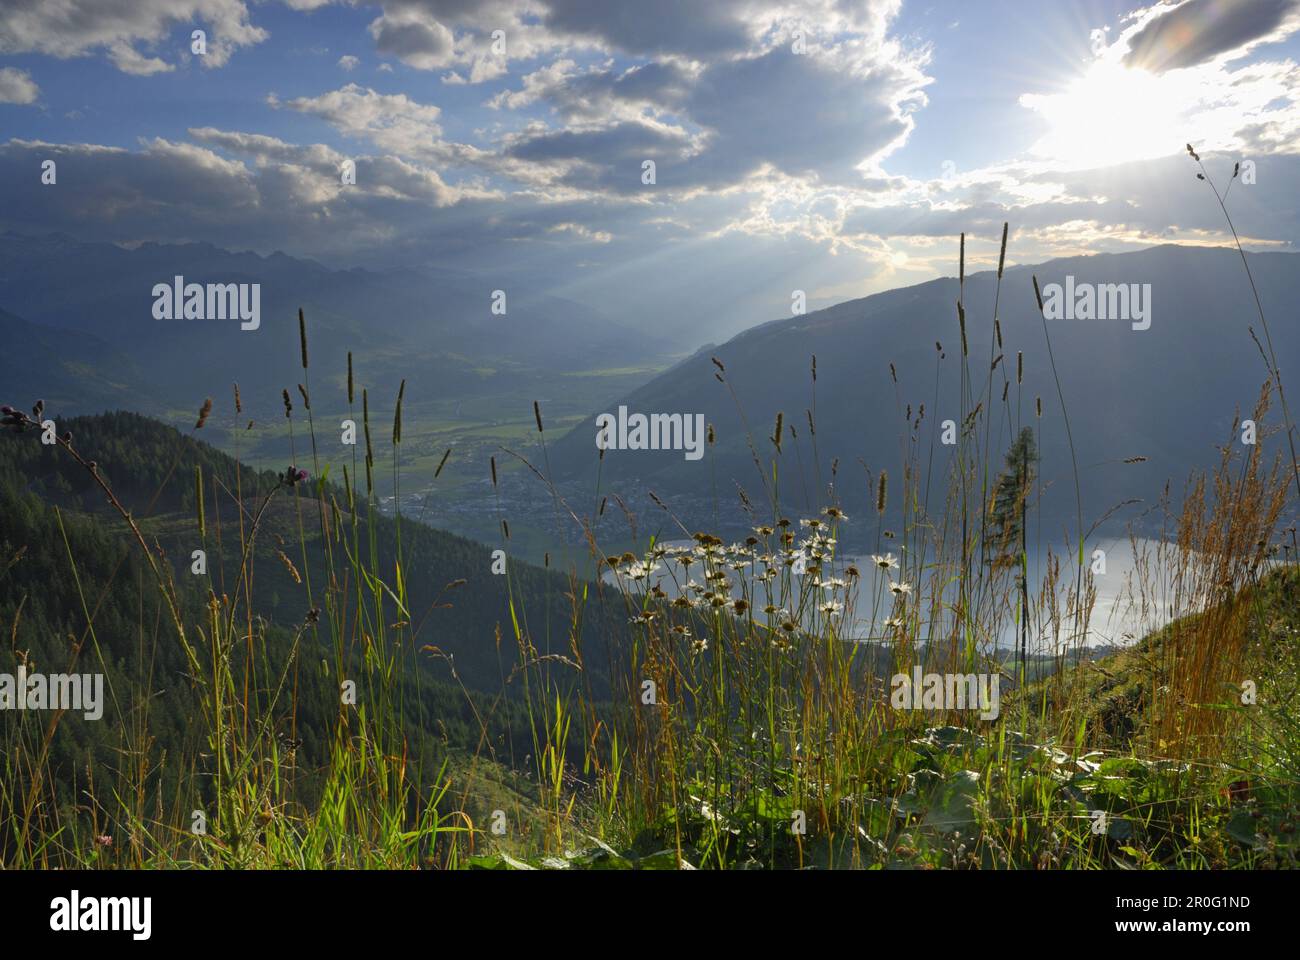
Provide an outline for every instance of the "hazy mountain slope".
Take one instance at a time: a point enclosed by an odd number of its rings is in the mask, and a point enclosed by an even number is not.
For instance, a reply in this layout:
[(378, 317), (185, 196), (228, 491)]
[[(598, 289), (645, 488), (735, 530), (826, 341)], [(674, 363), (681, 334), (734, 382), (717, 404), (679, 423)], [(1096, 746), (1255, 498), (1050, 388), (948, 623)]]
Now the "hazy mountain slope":
[(128, 357), (109, 343), (89, 335), (57, 330), (31, 323), (0, 308), (0, 340), (5, 346), (0, 352), (0, 383), (8, 395), (25, 405), (41, 397), (50, 406), (59, 408), (131, 405), (150, 389), (139, 367)]
[[(279, 253), (268, 256), (227, 251), (205, 243), (166, 245), (145, 242), (132, 250), (106, 243), (83, 243), (64, 235), (29, 237), (8, 233), (0, 235), (0, 305), (32, 323), (82, 332), (107, 341), (141, 368), (149, 368), (154, 407), (193, 403), (194, 397), (223, 392), (236, 380), (254, 395), (262, 388), (278, 395), (284, 360), (297, 354), (297, 308), (308, 312), (315, 365), (341, 372), (347, 351), (352, 350), (373, 380), (412, 377), (414, 393), (429, 398), (499, 393), (519, 375), (639, 364), (662, 351), (653, 340), (576, 304), (512, 285), (508, 277), (485, 279), (444, 271), (336, 271)], [(244, 332), (234, 320), (155, 320), (152, 314), (154, 284), (171, 282), (179, 274), (188, 283), (260, 283), (261, 327)], [(496, 317), (490, 312), (494, 288), (506, 291), (507, 314)]]
[[(1001, 297), (1002, 356), (992, 390), (994, 463), (1009, 444), (1016, 421), (1038, 427), (1047, 494), (1041, 502), (1046, 517), (1073, 517), (1075, 505), (1065, 427), (1030, 275), (1037, 274), (1040, 284), (1075, 282), (1150, 284), (1153, 311), (1150, 329), (1134, 330), (1128, 320), (1053, 320), (1047, 324), (1077, 453), (1087, 525), (1120, 501), (1137, 496), (1151, 504), (1169, 479), (1177, 493), (1190, 470), (1211, 465), (1238, 411), (1248, 416), (1267, 374), (1248, 325), (1263, 339), (1249, 286), (1236, 250), (1164, 246), (1139, 252), (1065, 259), (1005, 271)], [(952, 276), (756, 327), (676, 366), (620, 401), (632, 412), (701, 413), (717, 428), (713, 457), (688, 463), (680, 452), (610, 450), (604, 455), (603, 477), (607, 490), (653, 489), (687, 514), (709, 515), (715, 488), (724, 507), (735, 502), (733, 479), (761, 503), (763, 486), (746, 443), (746, 420), (762, 457), (771, 455), (770, 433), (779, 410), (799, 438), (785, 437), (781, 497), (789, 511), (825, 504), (816, 479), (829, 483), (832, 460), (839, 458), (838, 493), (850, 513), (863, 511), (870, 496), (858, 458), (898, 479), (907, 432), (902, 420), (909, 404), (914, 419), (923, 403), (926, 416), (915, 434), (923, 466), (943, 420), (959, 421), (960, 337), (957, 315), (958, 281)], [(1300, 256), (1270, 253), (1249, 255), (1284, 376), (1300, 353), (1300, 331), (1293, 319), (1300, 296)], [(987, 387), (991, 356), (995, 272), (967, 277), (965, 295), (972, 401), (990, 407)], [(592, 482), (597, 462), (595, 413), (554, 446), (551, 463), (558, 476)], [(814, 405), (809, 361), (817, 355), (815, 457), (805, 414)], [(720, 358), (745, 416), (716, 376), (710, 356)], [(1011, 423), (1002, 412), (1003, 376), (1010, 377)], [(1016, 351), (1024, 351), (1024, 388), (1016, 388)], [(934, 469), (938, 471), (954, 448), (935, 446)], [(1147, 462), (1123, 465), (1120, 460), (1139, 456)], [(1042, 420), (1034, 415), (1037, 397), (1042, 397)]]

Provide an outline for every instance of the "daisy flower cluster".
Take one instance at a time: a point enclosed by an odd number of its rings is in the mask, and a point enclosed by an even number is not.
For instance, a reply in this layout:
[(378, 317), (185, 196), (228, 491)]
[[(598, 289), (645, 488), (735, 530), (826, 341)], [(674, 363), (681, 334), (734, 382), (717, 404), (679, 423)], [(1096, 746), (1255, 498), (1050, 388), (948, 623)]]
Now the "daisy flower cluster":
[[(799, 631), (802, 618), (813, 611), (825, 617), (841, 617), (851, 605), (852, 592), (861, 573), (854, 565), (835, 570), (836, 525), (849, 519), (838, 507), (828, 507), (818, 516), (794, 522), (786, 518), (755, 527), (743, 542), (727, 543), (714, 535), (698, 532), (687, 545), (654, 544), (642, 557), (629, 553), (605, 558), (621, 586), (643, 598), (632, 623), (646, 627), (663, 620), (665, 612), (686, 615), (726, 614), (739, 617), (762, 615), (762, 623), (780, 646), (787, 646)], [(673, 624), (669, 617), (665, 628), (699, 654), (708, 649), (708, 640), (695, 634), (689, 624)]]

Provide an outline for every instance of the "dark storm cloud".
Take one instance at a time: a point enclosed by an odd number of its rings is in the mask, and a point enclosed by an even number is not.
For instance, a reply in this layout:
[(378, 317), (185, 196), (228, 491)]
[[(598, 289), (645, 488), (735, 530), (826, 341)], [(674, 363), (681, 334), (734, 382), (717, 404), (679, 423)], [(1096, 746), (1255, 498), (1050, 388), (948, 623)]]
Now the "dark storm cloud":
[[(0, 144), (0, 228), (31, 235), (65, 232), (86, 240), (182, 242), (201, 240), (232, 249), (269, 253), (279, 249), (344, 265), (391, 266), (394, 258), (431, 263), (450, 256), (482, 268), (516, 259), (518, 241), (541, 241), (567, 253), (601, 245), (591, 237), (621, 238), (637, 235), (652, 210), (641, 205), (589, 200), (545, 202), (525, 197), (466, 194), (447, 187), (433, 171), (388, 156), (357, 158), (357, 186), (341, 189), (336, 170), (343, 156), (321, 145), (297, 146), (263, 136), (196, 127), (190, 134), (206, 146), (152, 139), (136, 150), (13, 140)], [(57, 183), (36, 186), (45, 160), (56, 161)], [(217, 155), (211, 147), (257, 159), (254, 167)]]
[(383, 16), (372, 23), (370, 31), (375, 41), (376, 49), (382, 54), (389, 54), (411, 63), (423, 66), (441, 66), (450, 63), (454, 48), (454, 40), (451, 31), (437, 21), (428, 22), (418, 19), (403, 19)]
[(861, 183), (853, 167), (910, 130), (908, 122), (896, 115), (893, 104), (908, 92), (912, 79), (879, 66), (865, 75), (838, 70), (832, 61), (811, 55), (794, 56), (780, 46), (763, 55), (719, 64), (704, 72), (693, 91), (687, 109), (692, 120), (715, 133), (707, 160), (739, 177), (767, 163), (789, 176), (813, 175), (825, 181)]
[(790, 177), (813, 177), (821, 182), (868, 188), (856, 166), (905, 135), (911, 124), (894, 106), (917, 90), (916, 76), (886, 65), (863, 71), (846, 70), (834, 57), (795, 55), (781, 46), (760, 55), (723, 61), (689, 77), (675, 67), (653, 64), (618, 75), (608, 72), (553, 75), (534, 83), (531, 94), (548, 102), (563, 116), (593, 118), (615, 101), (650, 103), (659, 94), (658, 108), (681, 121), (668, 124), (641, 119), (610, 123), (598, 129), (562, 129), (531, 134), (511, 145), (509, 156), (539, 164), (564, 163), (571, 171), (563, 180), (573, 186), (620, 191), (639, 189), (639, 164), (647, 158), (657, 162), (657, 186), (682, 189), (733, 187), (766, 166)]
[(745, 5), (725, 0), (701, 3), (694, 0), (660, 0), (652, 3), (633, 0), (547, 0), (548, 11), (542, 20), (550, 29), (572, 35), (589, 37), (634, 54), (678, 53), (703, 56), (738, 52), (747, 48), (750, 38), (745, 19)]
[(1189, 0), (1152, 20), (1130, 39), (1130, 48), (1124, 59), (1125, 66), (1142, 68), (1155, 73), (1197, 65), (1271, 35), (1287, 22), (1294, 24), (1300, 0)]

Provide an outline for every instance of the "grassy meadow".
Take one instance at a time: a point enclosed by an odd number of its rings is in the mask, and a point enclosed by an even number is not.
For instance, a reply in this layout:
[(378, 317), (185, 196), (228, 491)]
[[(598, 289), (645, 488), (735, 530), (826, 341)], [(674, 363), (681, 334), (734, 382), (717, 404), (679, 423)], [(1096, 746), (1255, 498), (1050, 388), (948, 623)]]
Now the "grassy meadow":
[[(546, 445), (563, 427), (543, 404), (473, 421), (471, 451), (425, 442), (424, 411), (400, 383), (366, 384), (363, 370), (317, 370), (310, 362), (310, 317), (301, 318), (301, 356), (285, 360), (284, 418), (273, 428), (293, 454), (273, 475), (210, 465), (159, 480), (193, 488), (184, 508), (159, 518), (132, 513), (114, 492), (122, 468), (62, 433), (54, 450), (108, 510), (95, 516), (53, 507), (55, 575), (75, 586), (66, 662), (115, 678), (96, 749), (59, 748), (83, 722), (60, 712), (0, 721), (0, 865), (11, 868), (782, 869), (996, 869), (1295, 868), (1300, 807), (1300, 588), (1294, 521), (1300, 475), (1288, 456), (1238, 441), (1239, 423), (1206, 458), (1203, 471), (1146, 512), (1162, 528), (1159, 562), (1141, 566), (1130, 595), (1165, 625), (1106, 657), (1086, 648), (1096, 591), (1082, 536), (1100, 518), (1084, 517), (1056, 543), (1043, 580), (1029, 578), (1024, 533), (1043, 493), (1033, 449), (1044, 431), (1069, 431), (1068, 416), (1042, 416), (1041, 399), (1020, 391), (1028, 349), (966, 340), (966, 303), (957, 303), (950, 350), (963, 397), (957, 445), (937, 452), (914, 439), (925, 410), (891, 409), (907, 463), (901, 476), (868, 473), (875, 512), (847, 517), (830, 497), (816, 516), (787, 514), (781, 491), (804, 481), (832, 490), (835, 477), (803, 477), (788, 451), (792, 411), (749, 436), (764, 495), (744, 501), (753, 532), (734, 543), (676, 521), (671, 502), (661, 504), (671, 543), (632, 529), (613, 543), (595, 537), (592, 516), (618, 508), (598, 487), (576, 504), (549, 481)], [(517, 551), (508, 504), (478, 522), (503, 559), (510, 616), (483, 624), (475, 642), (502, 658), (499, 690), (452, 686), (426, 701), (420, 665), (445, 656), (435, 632), (441, 604), (456, 604), (455, 590), (421, 609), (411, 599), (421, 571), (407, 556), (420, 513), (403, 506), (403, 490), (437, 499), (449, 463), (457, 484), (497, 491), (505, 470), (526, 478), (583, 545), (584, 560), (539, 538)], [(897, 676), (914, 672), (988, 676), (1001, 690), (995, 717), (967, 707), (899, 708)], [(268, 466), (258, 450), (241, 449), (242, 397), (197, 400), (193, 440), (229, 429), (233, 460)], [(1272, 437), (1292, 429), (1275, 360), (1264, 345), (1257, 407), (1241, 412)], [(116, 591), (138, 618), (110, 629), (134, 631), (138, 663), (126, 670), (106, 652), (99, 609)], [(86, 568), (74, 545), (96, 535), (128, 544), (134, 574), (115, 580)], [(9, 597), (5, 664), (23, 659), (19, 628), (40, 598)], [(10, 444), (41, 444), (40, 407), (5, 411)], [(177, 544), (221, 545), (222, 576), (194, 577)], [(557, 576), (542, 593), (518, 584), (518, 554), (543, 555)], [(184, 701), (183, 734), (162, 736), (152, 704), (164, 688)], [(838, 543), (850, 527), (876, 544), (866, 565), (846, 559)], [(30, 545), (4, 539), (0, 583), (11, 582)], [(316, 418), (312, 405), (356, 418), (357, 445), (338, 446), (336, 416)], [(611, 609), (627, 630), (587, 642), (596, 609)], [(533, 603), (560, 612), (569, 630), (538, 636)], [(393, 496), (394, 549), (381, 549), (375, 517)], [(293, 618), (269, 618), (261, 600), (268, 582)], [(427, 749), (453, 711), (461, 732)], [(137, 668), (166, 655), (179, 665), (165, 674)], [(1055, 363), (1046, 322), (1036, 362)], [(868, 640), (842, 631), (852, 621), (871, 624)], [(1079, 471), (1051, 495), (1075, 497)], [(893, 506), (904, 522), (891, 530), (882, 518)], [(989, 438), (1020, 437), (1009, 452)]]

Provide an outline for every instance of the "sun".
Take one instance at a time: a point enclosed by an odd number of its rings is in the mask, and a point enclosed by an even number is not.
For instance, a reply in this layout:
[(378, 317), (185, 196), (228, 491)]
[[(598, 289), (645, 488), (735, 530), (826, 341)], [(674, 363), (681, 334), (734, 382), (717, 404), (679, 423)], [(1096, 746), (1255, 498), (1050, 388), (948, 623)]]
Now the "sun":
[(1020, 99), (1021, 105), (1037, 113), (1046, 124), (1047, 130), (1031, 149), (1033, 156), (1050, 161), (1060, 169), (1088, 169), (1165, 156), (1175, 151), (1188, 139), (1186, 119), (1190, 107), (1199, 100), (1199, 84), (1194, 76), (1157, 75), (1109, 61), (1096, 61), (1059, 93), (1025, 94)]

